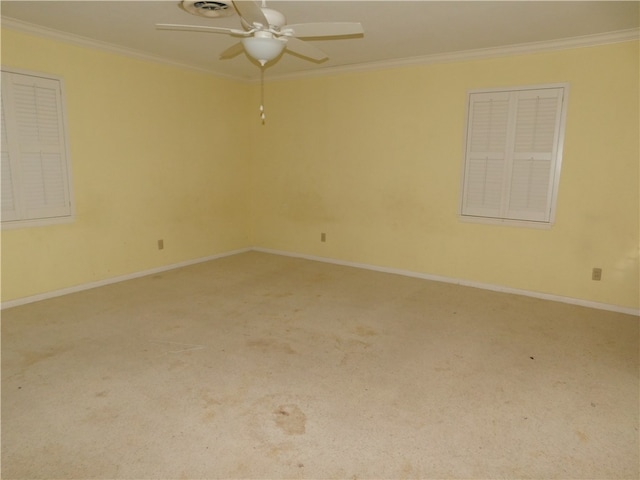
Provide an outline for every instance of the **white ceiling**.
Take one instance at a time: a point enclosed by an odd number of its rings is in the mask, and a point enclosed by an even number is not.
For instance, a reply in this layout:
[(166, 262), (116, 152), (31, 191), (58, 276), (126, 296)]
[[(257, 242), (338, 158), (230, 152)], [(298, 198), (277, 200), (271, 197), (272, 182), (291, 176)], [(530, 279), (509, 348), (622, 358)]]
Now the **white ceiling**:
[[(362, 23), (365, 33), (361, 38), (317, 40), (311, 42), (328, 54), (329, 60), (318, 63), (287, 53), (268, 66), (265, 76), (274, 78), (313, 73), (319, 70), (335, 71), (350, 66), (364, 68), (441, 58), (443, 54), (476, 51), (496, 52), (503, 47), (530, 45), (542, 41), (544, 46), (556, 45), (558, 40), (573, 39), (560, 44), (573, 44), (575, 37), (594, 36), (598, 39), (637, 37), (640, 15), (640, 1), (502, 1), (496, 2), (474, 1), (404, 1), (398, 0), (376, 1), (268, 1), (266, 5), (283, 13), (289, 24), (310, 22), (357, 21)], [(64, 36), (83, 43), (86, 39), (115, 46), (128, 51), (154, 57), (240, 79), (255, 79), (259, 77), (259, 68), (244, 54), (225, 60), (218, 60), (218, 54), (239, 40), (222, 34), (158, 30), (155, 23), (175, 23), (237, 28), (241, 25), (237, 15), (220, 18), (207, 18), (191, 15), (178, 7), (179, 0), (161, 1), (39, 1), (11, 0), (1, 2), (3, 27), (15, 28), (56, 37), (59, 31), (83, 38)], [(580, 38), (579, 44), (592, 37)]]

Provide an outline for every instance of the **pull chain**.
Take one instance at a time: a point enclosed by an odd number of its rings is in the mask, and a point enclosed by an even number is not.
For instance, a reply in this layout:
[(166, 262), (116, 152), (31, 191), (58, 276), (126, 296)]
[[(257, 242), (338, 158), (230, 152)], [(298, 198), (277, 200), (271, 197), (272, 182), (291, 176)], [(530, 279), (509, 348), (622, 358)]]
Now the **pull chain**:
[(265, 124), (266, 114), (265, 116), (264, 101), (264, 66), (262, 66), (261, 69), (261, 98), (260, 111), (260, 115), (261, 121), (263, 125)]

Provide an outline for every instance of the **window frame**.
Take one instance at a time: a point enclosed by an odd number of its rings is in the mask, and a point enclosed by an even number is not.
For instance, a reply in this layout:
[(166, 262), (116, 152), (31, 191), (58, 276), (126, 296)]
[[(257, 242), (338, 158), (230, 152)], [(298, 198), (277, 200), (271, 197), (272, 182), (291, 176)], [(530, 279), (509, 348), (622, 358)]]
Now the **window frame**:
[[(69, 203), (68, 212), (63, 215), (45, 216), (38, 218), (24, 218), (24, 210), (20, 213), (19, 218), (12, 220), (5, 220), (0, 218), (0, 229), (5, 230), (63, 224), (74, 223), (76, 213), (73, 187), (72, 166), (70, 151), (69, 132), (67, 114), (67, 102), (64, 81), (62, 77), (52, 74), (3, 66), (0, 69), (3, 74), (7, 73), (13, 75), (27, 76), (54, 82), (58, 84), (59, 102), (58, 114), (60, 119), (60, 127), (62, 131), (60, 138), (63, 143), (60, 164), (64, 169), (63, 173), (66, 189), (65, 194)], [(8, 114), (2, 104), (3, 114)], [(11, 140), (8, 145), (13, 146), (15, 142)], [(18, 188), (24, 189), (23, 185)], [(13, 98), (10, 103), (13, 105)], [(11, 122), (16, 121), (12, 118)]]
[[(465, 122), (463, 136), (462, 168), (460, 178), (458, 217), (462, 222), (544, 229), (549, 229), (555, 224), (558, 196), (563, 158), (570, 84), (566, 82), (556, 83), (501, 87), (471, 89), (467, 91), (466, 100)], [(488, 94), (522, 92), (529, 92), (547, 89), (562, 89), (562, 98), (560, 108), (560, 115), (558, 120), (557, 137), (555, 148), (556, 152), (550, 172), (554, 180), (550, 181), (551, 195), (549, 206), (549, 220), (538, 220), (516, 219), (490, 216), (472, 215), (464, 212), (465, 192), (468, 156), (468, 146), (471, 124), (472, 94)], [(515, 130), (515, 116), (508, 124), (508, 129)], [(501, 195), (510, 190), (511, 186), (505, 186)], [(513, 163), (513, 158), (506, 155), (507, 159), (505, 161)], [(512, 142), (514, 138), (508, 138), (506, 142)]]

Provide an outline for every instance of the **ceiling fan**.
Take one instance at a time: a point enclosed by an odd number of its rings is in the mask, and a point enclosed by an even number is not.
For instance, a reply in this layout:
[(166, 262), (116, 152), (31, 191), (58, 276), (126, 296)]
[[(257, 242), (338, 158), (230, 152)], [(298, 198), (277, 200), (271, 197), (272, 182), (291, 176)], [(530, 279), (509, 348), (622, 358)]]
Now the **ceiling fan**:
[[(328, 22), (304, 23), (287, 25), (285, 15), (273, 9), (267, 8), (265, 0), (260, 3), (246, 0), (240, 0), (231, 2), (240, 17), (241, 29), (206, 26), (167, 24), (156, 24), (157, 28), (162, 29), (195, 31), (226, 34), (237, 37), (243, 37), (241, 41), (233, 45), (221, 53), (220, 59), (229, 59), (245, 51), (263, 67), (269, 62), (277, 58), (285, 49), (290, 52), (318, 62), (325, 61), (328, 57), (324, 52), (313, 45), (299, 38), (320, 38), (362, 35), (364, 32), (361, 24), (357, 22)], [(182, 4), (187, 4), (187, 11), (193, 10), (193, 1), (182, 0)], [(212, 2), (196, 2), (204, 4)]]

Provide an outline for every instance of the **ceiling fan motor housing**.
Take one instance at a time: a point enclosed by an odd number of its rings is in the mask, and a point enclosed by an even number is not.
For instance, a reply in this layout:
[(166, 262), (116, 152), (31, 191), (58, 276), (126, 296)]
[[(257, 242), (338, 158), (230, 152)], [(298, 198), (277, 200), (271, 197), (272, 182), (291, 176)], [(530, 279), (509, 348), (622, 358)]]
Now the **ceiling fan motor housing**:
[(279, 29), (286, 25), (286, 20), (285, 16), (281, 13), (275, 10), (266, 7), (261, 9), (270, 26)]

